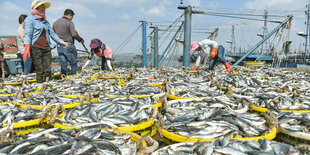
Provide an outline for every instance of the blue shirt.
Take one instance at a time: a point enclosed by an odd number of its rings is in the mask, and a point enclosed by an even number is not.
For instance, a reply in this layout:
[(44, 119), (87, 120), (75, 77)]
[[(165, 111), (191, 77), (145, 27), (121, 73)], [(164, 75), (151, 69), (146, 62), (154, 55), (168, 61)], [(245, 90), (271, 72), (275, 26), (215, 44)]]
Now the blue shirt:
[(41, 34), (43, 30), (43, 27), (46, 31), (46, 37), (48, 41), (50, 47), (53, 48), (55, 47), (55, 44), (51, 43), (50, 38), (50, 37), (56, 42), (59, 40), (61, 40), (53, 30), (51, 27), (51, 26), (47, 20), (45, 19), (42, 21), (34, 15), (29, 15), (25, 20), (25, 39), (24, 44), (29, 44), (32, 46), (39, 37)]

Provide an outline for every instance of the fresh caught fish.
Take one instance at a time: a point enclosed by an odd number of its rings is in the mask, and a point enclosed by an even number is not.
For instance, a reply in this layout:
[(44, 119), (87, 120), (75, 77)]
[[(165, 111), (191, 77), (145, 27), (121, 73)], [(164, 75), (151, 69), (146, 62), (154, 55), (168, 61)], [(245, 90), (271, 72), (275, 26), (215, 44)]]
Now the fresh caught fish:
[[(152, 153), (152, 155), (164, 155), (181, 154), (198, 155), (205, 154), (203, 155), (220, 154), (238, 154), (242, 155), (253, 154), (279, 155), (288, 154), (297, 155), (301, 155), (300, 151), (294, 147), (290, 145), (273, 141), (265, 140), (253, 141), (231, 140), (222, 137), (217, 139), (213, 142), (195, 142), (179, 143), (167, 146), (160, 149)], [(257, 146), (253, 147), (253, 145), (254, 144)]]

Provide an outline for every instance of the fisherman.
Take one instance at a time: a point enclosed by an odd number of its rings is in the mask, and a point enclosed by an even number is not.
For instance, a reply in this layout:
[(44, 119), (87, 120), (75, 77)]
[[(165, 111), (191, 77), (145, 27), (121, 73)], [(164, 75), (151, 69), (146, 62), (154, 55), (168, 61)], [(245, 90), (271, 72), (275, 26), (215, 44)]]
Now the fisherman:
[(111, 48), (105, 44), (101, 42), (102, 41), (96, 38), (94, 39), (92, 39), (90, 44), (91, 52), (91, 57), (87, 58), (90, 60), (93, 57), (94, 53), (100, 58), (102, 59), (101, 68), (102, 70), (106, 70), (106, 65), (110, 71), (114, 71), (111, 64), (112, 56), (113, 53)]
[(21, 62), (23, 70), (24, 71), (23, 55), (24, 55), (25, 48), (24, 48), (25, 32), (25, 25), (24, 20), (26, 19), (27, 15), (23, 14), (21, 15), (20, 15), (18, 20), (20, 25), (19, 26), (17, 32), (17, 38), (16, 38), (17, 40), (18, 50), (17, 54), (18, 56), (21, 60)]
[(231, 68), (229, 63), (224, 57), (225, 51), (224, 47), (215, 41), (209, 40), (210, 39), (206, 39), (199, 42), (197, 41), (192, 42), (191, 44), (191, 48), (189, 52), (197, 51), (199, 55), (194, 66), (191, 71), (194, 71), (198, 69), (202, 57), (211, 51), (210, 53), (211, 61), (209, 68), (211, 70), (213, 70), (217, 62), (218, 61), (222, 62), (225, 66), (227, 70), (224, 72), (229, 73), (231, 72)]
[(64, 12), (64, 16), (61, 18), (55, 21), (53, 25), (53, 29), (58, 36), (67, 43), (68, 43), (68, 47), (66, 48), (63, 47), (59, 45), (57, 47), (57, 51), (59, 56), (59, 60), (61, 65), (61, 73), (65, 75), (67, 75), (68, 70), (67, 67), (68, 62), (70, 63), (71, 67), (71, 74), (76, 74), (77, 70), (77, 51), (75, 46), (74, 45), (74, 41), (75, 39), (83, 44), (84, 40), (79, 36), (75, 29), (75, 26), (72, 20), (75, 14), (74, 13), (71, 9), (66, 9)]

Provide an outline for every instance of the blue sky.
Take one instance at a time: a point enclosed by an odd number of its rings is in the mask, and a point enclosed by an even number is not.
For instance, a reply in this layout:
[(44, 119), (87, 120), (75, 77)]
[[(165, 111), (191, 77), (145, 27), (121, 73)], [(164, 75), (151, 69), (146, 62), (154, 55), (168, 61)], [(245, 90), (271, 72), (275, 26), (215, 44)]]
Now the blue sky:
[[(139, 20), (146, 20), (149, 27), (151, 22), (155, 25), (160, 25), (163, 27), (170, 24), (184, 12), (176, 8), (179, 6), (179, 0), (50, 0), (51, 7), (47, 9), (47, 20), (52, 23), (63, 15), (63, 11), (67, 8), (71, 8), (76, 14), (73, 20), (77, 30), (84, 39), (87, 47), (93, 38), (98, 38), (102, 40), (113, 49), (117, 49), (120, 45), (140, 24)], [(307, 0), (183, 0), (184, 5), (191, 5), (201, 8), (193, 8), (199, 10), (217, 12), (223, 12), (250, 13), (263, 14), (264, 9), (272, 10), (269, 14), (283, 15), (294, 14), (294, 18), (290, 35), (293, 45), (291, 49), (298, 49), (305, 40), (295, 34), (299, 31), (305, 31), (305, 26), (304, 22), (306, 18), (304, 12)], [(228, 18), (203, 15), (193, 15), (192, 25), (194, 30), (205, 32), (211, 31), (216, 27), (220, 28), (219, 36), (217, 40), (229, 50), (229, 45), (225, 41), (231, 39), (231, 25), (235, 24), (236, 47), (251, 47), (261, 39), (255, 35), (261, 31), (262, 22), (250, 21)], [(31, 0), (0, 0), (0, 35), (15, 35), (18, 25), (17, 19), (20, 14), (30, 14), (30, 10)], [(121, 52), (136, 52), (138, 47), (141, 42), (141, 28), (123, 49)], [(192, 41), (204, 39), (209, 34), (200, 34), (192, 33)], [(275, 24), (268, 24), (269, 32), (277, 25)], [(75, 43), (79, 49), (83, 49), (79, 43)], [(284, 21), (284, 18), (276, 18), (276, 20)], [(147, 33), (151, 33), (151, 29), (147, 28)]]

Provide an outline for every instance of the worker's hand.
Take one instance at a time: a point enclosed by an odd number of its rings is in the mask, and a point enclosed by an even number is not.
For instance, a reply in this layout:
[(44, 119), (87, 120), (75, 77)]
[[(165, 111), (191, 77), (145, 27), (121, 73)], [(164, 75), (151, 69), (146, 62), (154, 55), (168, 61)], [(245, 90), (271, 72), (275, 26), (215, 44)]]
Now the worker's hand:
[(195, 71), (199, 68), (197, 66), (194, 66), (191, 71)]
[(81, 43), (84, 44), (84, 40), (82, 38)]
[(219, 50), (217, 48), (213, 48), (211, 53), (210, 56), (211, 58), (215, 58), (217, 54), (217, 50)]
[(27, 59), (27, 55), (30, 59), (30, 44), (26, 44), (24, 45), (25, 47), (25, 52), (24, 50), (23, 60), (25, 61)]
[(58, 40), (58, 43), (62, 45), (63, 45), (64, 48), (67, 48), (68, 46), (68, 44), (62, 40)]

